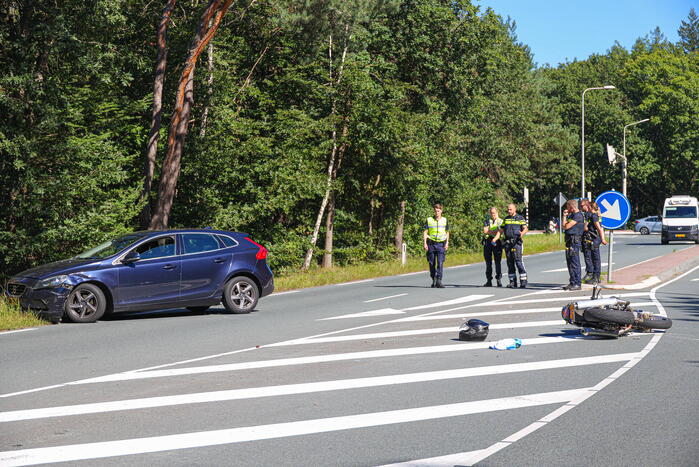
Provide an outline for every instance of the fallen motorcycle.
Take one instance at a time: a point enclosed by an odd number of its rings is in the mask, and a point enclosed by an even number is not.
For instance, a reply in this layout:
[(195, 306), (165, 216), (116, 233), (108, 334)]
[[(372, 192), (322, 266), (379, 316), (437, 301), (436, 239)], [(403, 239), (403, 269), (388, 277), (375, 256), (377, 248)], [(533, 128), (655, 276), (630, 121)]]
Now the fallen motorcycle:
[(650, 313), (642, 310), (633, 310), (630, 306), (630, 302), (621, 300), (615, 297), (605, 298), (600, 297), (600, 288), (595, 286), (591, 299), (572, 302), (562, 308), (561, 314), (566, 323), (581, 327), (583, 336), (598, 336), (615, 338), (627, 335), (632, 332), (649, 332), (654, 329), (669, 329), (672, 325), (672, 320), (664, 316)]

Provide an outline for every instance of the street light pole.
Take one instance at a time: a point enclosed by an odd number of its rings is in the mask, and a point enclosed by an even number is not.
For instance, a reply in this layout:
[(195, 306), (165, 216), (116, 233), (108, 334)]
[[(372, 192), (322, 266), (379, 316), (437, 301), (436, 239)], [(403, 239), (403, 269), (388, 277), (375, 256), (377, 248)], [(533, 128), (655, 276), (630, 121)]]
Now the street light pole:
[(622, 193), (626, 198), (627, 194), (627, 168), (626, 145), (626, 130), (628, 127), (636, 125), (651, 120), (648, 118), (632, 123), (628, 124), (623, 127), (623, 152), (622, 177)]
[(581, 183), (581, 198), (585, 198), (585, 167), (584, 163), (585, 155), (585, 151), (584, 147), (585, 143), (584, 122), (585, 122), (584, 113), (584, 101), (585, 93), (590, 90), (604, 90), (615, 89), (615, 86), (611, 85), (606, 85), (601, 87), (593, 87), (585, 89), (582, 94), (582, 101), (581, 105), (582, 109), (581, 116), (581, 165), (582, 172)]

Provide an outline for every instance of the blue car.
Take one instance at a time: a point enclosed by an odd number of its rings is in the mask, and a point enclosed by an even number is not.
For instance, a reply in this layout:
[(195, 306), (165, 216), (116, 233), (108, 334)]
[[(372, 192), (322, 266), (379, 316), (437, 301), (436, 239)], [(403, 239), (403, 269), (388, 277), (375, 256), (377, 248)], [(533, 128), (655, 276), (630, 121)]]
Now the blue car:
[(9, 296), (18, 298), (22, 308), (36, 312), (54, 322), (66, 319), (75, 322), (93, 322), (101, 318), (105, 313), (185, 307), (193, 311), (203, 311), (222, 302), (227, 311), (233, 313), (248, 313), (255, 308), (259, 298), (271, 294), (274, 289), (273, 274), (268, 265), (266, 248), (250, 239), (248, 234), (207, 229), (187, 229), (180, 230), (144, 231), (127, 234), (102, 244), (71, 258), (23, 271), (9, 280), (6, 291)]

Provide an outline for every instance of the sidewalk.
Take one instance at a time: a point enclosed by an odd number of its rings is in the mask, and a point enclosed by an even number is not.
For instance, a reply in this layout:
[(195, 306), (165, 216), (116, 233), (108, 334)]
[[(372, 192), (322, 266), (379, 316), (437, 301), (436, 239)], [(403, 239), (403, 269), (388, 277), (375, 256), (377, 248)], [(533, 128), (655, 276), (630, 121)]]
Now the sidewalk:
[(616, 270), (612, 270), (612, 283), (603, 283), (604, 288), (630, 290), (647, 288), (669, 279), (678, 274), (686, 271), (699, 264), (699, 245), (681, 251), (677, 251), (669, 254), (647, 260), (643, 262)]

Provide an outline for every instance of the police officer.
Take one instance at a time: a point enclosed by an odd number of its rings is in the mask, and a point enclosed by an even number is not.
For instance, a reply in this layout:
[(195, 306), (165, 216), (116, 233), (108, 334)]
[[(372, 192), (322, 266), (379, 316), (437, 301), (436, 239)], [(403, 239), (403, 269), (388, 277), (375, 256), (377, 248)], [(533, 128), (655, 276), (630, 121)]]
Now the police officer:
[(516, 212), (516, 206), (513, 204), (508, 204), (508, 216), (505, 217), (499, 231), (505, 238), (503, 245), (507, 259), (509, 283), (506, 287), (511, 288), (517, 287), (517, 271), (519, 272), (520, 288), (526, 288), (527, 284), (527, 274), (522, 260), (523, 248), (523, 236), (528, 232), (528, 228), (525, 218)]
[(445, 288), (442, 283), (443, 271), (443, 265), (447, 248), (448, 250), (449, 236), (448, 223), (446, 218), (442, 216), (443, 209), (441, 204), (437, 203), (433, 205), (434, 211), (434, 217), (428, 217), (423, 234), (423, 243), (430, 269), (430, 275), (432, 279), (432, 288)]
[(483, 228), (484, 237), (482, 241), (484, 258), (486, 266), (486, 274), (487, 282), (483, 285), (486, 287), (492, 287), (493, 271), (493, 259), (495, 263), (495, 276), (498, 287), (502, 287), (501, 276), (502, 278), (501, 267), (501, 263), (503, 248), (499, 230), (504, 221), (499, 217), (497, 207), (491, 207), (489, 210), (490, 217), (485, 220)]
[(600, 283), (601, 265), (600, 244), (606, 245), (607, 243), (604, 237), (604, 232), (600, 223), (600, 210), (596, 203), (592, 203), (588, 200), (582, 200), (581, 204), (585, 219), (585, 224), (582, 243), (582, 248), (586, 269), (586, 275), (582, 278), (582, 282), (595, 285)]
[(565, 232), (566, 262), (569, 274), (569, 284), (563, 287), (563, 290), (581, 290), (581, 276), (580, 253), (584, 228), (584, 218), (578, 207), (577, 201), (569, 199), (563, 212), (563, 228)]

